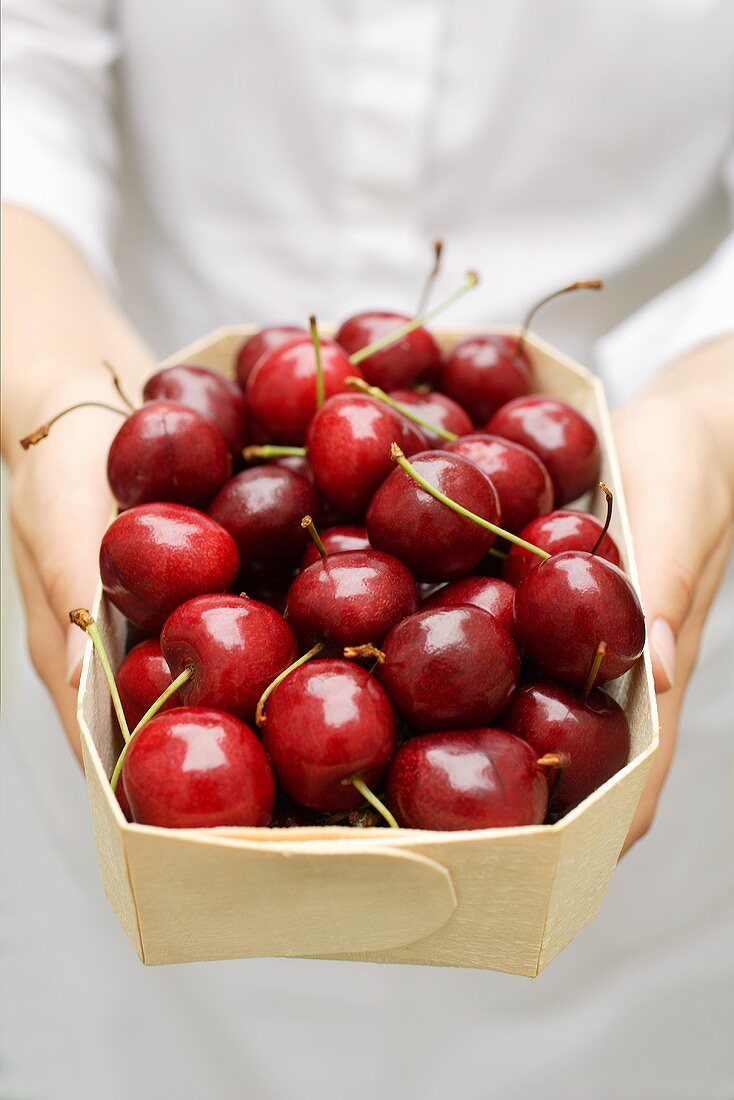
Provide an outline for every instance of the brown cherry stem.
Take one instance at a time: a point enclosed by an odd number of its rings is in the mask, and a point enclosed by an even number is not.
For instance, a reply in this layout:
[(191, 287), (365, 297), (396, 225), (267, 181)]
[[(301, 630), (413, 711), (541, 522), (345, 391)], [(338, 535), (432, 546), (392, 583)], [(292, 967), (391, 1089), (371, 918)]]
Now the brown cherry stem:
[(251, 445), (244, 448), (242, 454), (245, 461), (250, 461), (258, 459), (267, 460), (282, 457), (305, 457), (307, 453), (306, 448), (299, 446), (271, 445)]
[(136, 407), (128, 397), (123, 388), (116, 370), (108, 360), (102, 358), (101, 362), (104, 368), (110, 373), (113, 384), (119, 396), (131, 412), (135, 411)]
[(440, 271), (443, 242), (441, 238), (436, 238), (433, 243), (433, 249), (434, 255), (432, 267), (429, 271), (424, 283), (416, 312), (419, 315), (424, 312), (428, 304), (433, 286)]
[(604, 482), (599, 482), (599, 486), (605, 495), (606, 501), (606, 516), (604, 524), (598, 538), (591, 551), (592, 556), (596, 555), (609, 529), (612, 517), (614, 497), (612, 491), (608, 488)]
[(377, 664), (384, 664), (386, 657), (384, 652), (370, 643), (360, 645), (343, 647), (343, 656), (347, 659), (374, 659)]
[(316, 407), (320, 408), (323, 404), (325, 400), (325, 383), (323, 369), (320, 338), (319, 337), (316, 317), (312, 314), (309, 319), (309, 326), (314, 349), (315, 359), (316, 389)]
[(317, 548), (322, 558), (325, 559), (328, 557), (328, 553), (311, 516), (307, 515), (302, 518), (301, 523), (302, 528), (306, 529)]
[(259, 699), (256, 709), (255, 720), (258, 728), (266, 722), (265, 705), (271, 694), (287, 676), (310, 660), (324, 649), (324, 643), (319, 642), (295, 661), (284, 669), (267, 687)]
[(398, 829), (399, 827), (398, 822), (387, 807), (371, 790), (364, 781), (361, 776), (355, 775), (343, 782), (352, 783), (365, 799), (381, 815), (391, 828)]
[(570, 755), (564, 752), (558, 752), (554, 753), (546, 753), (540, 758), (536, 760), (536, 764), (541, 767), (566, 768), (570, 762)]
[(496, 525), (464, 507), (441, 492), (420, 475), (413, 465), (408, 461), (397, 443), (392, 443), (391, 448), (391, 458), (426, 492), (434, 498), (465, 518), (501, 537), (544, 559), (548, 559), (551, 555), (543, 549)]
[(86, 633), (92, 642), (101, 664), (108, 686), (120, 728), (125, 742), (129, 742), (131, 736), (115, 680), (111, 664), (102, 638), (95, 620), (87, 609), (79, 608), (69, 612), (69, 618), (70, 622)]
[(53, 425), (68, 414), (81, 408), (98, 408), (116, 413), (127, 419), (129, 412), (103, 402), (91, 401), (85, 401), (73, 404), (55, 415), (28, 435), (20, 440), (20, 445), (26, 450), (40, 442), (48, 436)]
[(459, 438), (457, 434), (450, 431), (425, 419), (415, 412), (412, 408), (397, 401), (380, 388), (369, 384), (363, 378), (349, 377), (345, 381), (346, 385), (383, 403), (398, 412), (403, 416), (420, 427), (425, 429), (448, 441), (454, 441)]
[(544, 297), (534, 304), (528, 312), (522, 324), (515, 351), (515, 358), (521, 353), (528, 331), (536, 313), (548, 303), (563, 295), (583, 289), (596, 290), (603, 290), (603, 281), (599, 279), (576, 282), (559, 289)]
[(187, 666), (171, 683), (154, 702), (141, 718), (131, 733), (122, 750), (113, 770), (110, 780), (111, 790), (116, 791), (125, 758), (136, 736), (160, 710), (172, 695), (176, 693), (194, 674), (193, 666)]
[(606, 642), (602, 640), (599, 642), (587, 679), (582, 698), (587, 699), (592, 690), (606, 652)]

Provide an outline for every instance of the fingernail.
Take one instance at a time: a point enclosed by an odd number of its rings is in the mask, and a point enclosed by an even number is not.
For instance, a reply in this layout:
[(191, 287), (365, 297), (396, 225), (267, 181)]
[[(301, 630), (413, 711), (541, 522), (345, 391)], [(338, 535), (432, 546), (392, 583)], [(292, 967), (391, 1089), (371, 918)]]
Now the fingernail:
[(86, 635), (75, 626), (71, 626), (67, 632), (66, 647), (66, 678), (69, 685), (74, 688), (79, 687), (83, 657), (86, 639)]
[(672, 628), (664, 618), (658, 618), (653, 622), (650, 632), (650, 644), (654, 655), (665, 677), (665, 682), (661, 682), (661, 677), (656, 677), (656, 684), (658, 691), (666, 691), (674, 686), (675, 676), (676, 641)]

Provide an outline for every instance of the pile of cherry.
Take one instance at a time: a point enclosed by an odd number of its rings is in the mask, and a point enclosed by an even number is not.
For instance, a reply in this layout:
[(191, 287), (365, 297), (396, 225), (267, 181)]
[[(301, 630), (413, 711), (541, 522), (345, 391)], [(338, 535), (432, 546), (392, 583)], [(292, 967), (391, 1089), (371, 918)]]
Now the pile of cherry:
[[(236, 383), (206, 367), (186, 364), (160, 369), (145, 385), (142, 406), (129, 410), (109, 450), (108, 479), (121, 510), (104, 535), (99, 560), (105, 594), (140, 636), (113, 678), (97, 627), (87, 611), (72, 612), (72, 620), (90, 633), (105, 667), (125, 744), (111, 780), (124, 814), (134, 822), (172, 827), (352, 824), (450, 830), (526, 825), (557, 820), (627, 763), (630, 739), (627, 716), (603, 686), (628, 671), (644, 648), (644, 622), (637, 595), (624, 572), (607, 524), (567, 505), (596, 487), (601, 459), (597, 433), (585, 417), (560, 400), (535, 393), (525, 336), (483, 335), (464, 340), (445, 355), (420, 318), (373, 311), (347, 319), (332, 340), (320, 340), (316, 328), (269, 327), (246, 340), (236, 356)], [(45, 424), (24, 445), (49, 433)]]

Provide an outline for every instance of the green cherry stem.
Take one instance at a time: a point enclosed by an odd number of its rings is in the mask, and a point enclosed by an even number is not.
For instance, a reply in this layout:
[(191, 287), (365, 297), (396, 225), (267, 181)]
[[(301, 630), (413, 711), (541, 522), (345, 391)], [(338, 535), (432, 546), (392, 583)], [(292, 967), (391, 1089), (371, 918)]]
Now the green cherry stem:
[(322, 559), (328, 558), (328, 553), (311, 516), (306, 514), (301, 521), (302, 528), (306, 529), (317, 548)]
[(599, 279), (594, 280), (578, 281), (557, 290), (537, 301), (529, 310), (522, 324), (515, 351), (516, 358), (522, 350), (531, 324), (537, 312), (547, 304), (559, 297), (581, 289), (598, 290), (603, 289), (603, 281)]
[(398, 829), (399, 826), (397, 821), (390, 811), (384, 804), (371, 790), (358, 774), (345, 781), (351, 783), (384, 819), (391, 828)]
[(464, 294), (477, 285), (480, 276), (475, 272), (469, 272), (463, 284), (447, 298), (432, 309), (423, 313), (404, 325), (390, 333), (353, 353), (350, 357), (350, 362), (355, 365), (377, 352), (392, 345), (442, 312)]
[(323, 405), (325, 400), (325, 382), (324, 378), (320, 340), (317, 327), (317, 321), (315, 316), (311, 315), (309, 319), (309, 326), (314, 349), (315, 359), (316, 383), (316, 405), (317, 409)]
[(409, 407), (397, 401), (377, 386), (369, 385), (364, 379), (356, 377), (348, 377), (345, 381), (346, 385), (379, 401), (393, 409), (418, 426), (427, 430), (448, 441), (454, 441), (458, 439), (458, 435), (428, 421), (416, 413)]
[(245, 461), (250, 461), (260, 459), (267, 460), (282, 457), (305, 457), (307, 453), (306, 448), (298, 446), (264, 445), (251, 445), (244, 448), (242, 454)]
[(429, 301), (432, 289), (436, 279), (440, 271), (443, 243), (442, 239), (436, 238), (433, 244), (434, 257), (432, 266), (428, 274), (424, 283), (416, 312), (417, 315), (424, 313)]
[(612, 517), (614, 497), (612, 491), (608, 488), (604, 482), (599, 482), (599, 487), (604, 493), (606, 500), (606, 515), (604, 524), (598, 538), (591, 551), (592, 556), (597, 555), (604, 538), (608, 532)]
[(399, 446), (394, 442), (391, 447), (391, 457), (425, 492), (457, 513), (497, 535), (544, 559), (548, 559), (551, 555), (547, 552), (512, 533), (503, 529), (464, 507), (445, 495), (429, 483), (406, 458)]
[(504, 561), (509, 557), (508, 553), (502, 551), (494, 547), (491, 547), (487, 554), (499, 560)]
[(125, 742), (129, 742), (131, 736), (126, 719), (110, 662), (98, 627), (94, 619), (88, 610), (80, 608), (69, 612), (69, 621), (87, 634), (92, 642), (101, 664), (108, 686), (120, 728)]
[(135, 738), (143, 728), (161, 709), (172, 695), (176, 693), (193, 675), (194, 671), (192, 666), (187, 666), (160, 695), (142, 717), (133, 730), (122, 750), (113, 770), (110, 780), (111, 787), (114, 793), (117, 787), (125, 758)]
[(595, 682), (602, 662), (606, 652), (606, 642), (602, 640), (598, 645), (589, 673), (583, 693), (583, 698), (587, 699), (593, 688)]
[(256, 725), (259, 727), (263, 725), (266, 719), (265, 712), (265, 705), (271, 694), (285, 678), (298, 668), (314, 657), (324, 649), (324, 643), (320, 642), (315, 644), (312, 648), (287, 667), (270, 683), (261, 696), (257, 705), (255, 717)]

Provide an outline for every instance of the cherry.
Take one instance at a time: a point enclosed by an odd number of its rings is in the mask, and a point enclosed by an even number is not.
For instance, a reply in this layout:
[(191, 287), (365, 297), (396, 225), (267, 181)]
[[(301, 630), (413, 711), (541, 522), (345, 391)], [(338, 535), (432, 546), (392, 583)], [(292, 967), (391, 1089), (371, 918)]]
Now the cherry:
[[(493, 532), (479, 526), (432, 497), (400, 467), (393, 471), (376, 492), (367, 512), (366, 526), (371, 545), (402, 560), (420, 581), (452, 580), (470, 573), (488, 552), (496, 537)], [(413, 456), (412, 468), (432, 486), (455, 502), (493, 524), (499, 523), (500, 512), (497, 494), (491, 482), (475, 464), (465, 457), (440, 451), (427, 451)]]
[(513, 336), (494, 334), (473, 336), (456, 344), (439, 368), (437, 382), (438, 388), (465, 409), (476, 425), (482, 424), (498, 409), (512, 399), (525, 395), (530, 389), (532, 374), (531, 365), (526, 352), (517, 348), (518, 340)]
[[(425, 393), (408, 389), (395, 389), (389, 395), (392, 399), (416, 413), (426, 422), (435, 425), (446, 433), (458, 436), (464, 436), (472, 431), (472, 423), (468, 415), (457, 403), (438, 391), (432, 391)], [(446, 441), (446, 437), (421, 427), (430, 447), (441, 448)]]
[[(387, 390), (410, 385), (422, 374), (437, 368), (441, 358), (440, 348), (428, 330), (421, 326), (416, 328), (391, 345), (373, 353), (360, 364), (362, 374), (369, 383)], [(336, 341), (349, 355), (353, 355), (374, 342), (382, 339), (411, 321), (410, 316), (392, 312), (376, 311), (357, 314), (344, 322), (336, 333)]]
[(143, 391), (144, 400), (162, 399), (175, 402), (193, 409), (215, 423), (222, 433), (230, 450), (237, 455), (245, 445), (247, 434), (247, 405), (239, 386), (219, 372), (208, 367), (189, 364), (180, 364), (159, 370), (148, 379)]
[(262, 465), (243, 471), (225, 483), (210, 506), (209, 515), (232, 535), (239, 547), (241, 575), (247, 579), (269, 573), (281, 571), (296, 565), (306, 545), (309, 535), (301, 528), (300, 521), (304, 513), (317, 510), (319, 503), (315, 489), (309, 482), (290, 470), (277, 465)]
[(250, 374), (260, 359), (265, 355), (297, 337), (303, 336), (305, 330), (301, 327), (289, 325), (278, 325), (265, 327), (245, 340), (238, 353), (236, 361), (236, 377), (241, 388), (245, 389)]
[(501, 627), (510, 633), (514, 630), (513, 608), (514, 602), (514, 588), (506, 582), (495, 577), (469, 576), (444, 586), (424, 600), (421, 605), (421, 610), (466, 605), (476, 606), (492, 614)]
[(309, 460), (306, 455), (286, 455), (278, 457), (273, 460), (272, 465), (281, 467), (287, 469), (308, 481), (310, 484), (315, 485), (315, 481)]
[(178, 607), (168, 618), (161, 633), (161, 648), (175, 678), (187, 668), (192, 669), (192, 677), (179, 689), (184, 705), (213, 707), (253, 720), (259, 698), (273, 679), (297, 657), (298, 651), (293, 632), (282, 616), (271, 607), (258, 601), (227, 594), (195, 597)]
[(118, 503), (124, 508), (156, 501), (167, 501), (196, 505), (208, 503), (231, 473), (231, 459), (223, 434), (210, 420), (186, 406), (166, 401), (156, 401), (145, 405), (128, 416), (114, 438), (108, 452), (107, 474), (110, 487)]
[(410, 726), (418, 730), (441, 730), (472, 727), (488, 723), (504, 708), (516, 686), (520, 669), (520, 658), (516, 647), (509, 634), (490, 613), (475, 606), (461, 605), (421, 610), (398, 623), (388, 635), (383, 645), (384, 661), (379, 667), (378, 675), (396, 709)]
[(519, 398), (506, 404), (493, 415), (486, 426), (486, 431), (523, 445), (535, 453), (545, 465), (552, 480), (556, 507), (578, 498), (598, 480), (601, 454), (597, 433), (586, 417), (561, 400), (540, 394)]
[(550, 753), (562, 753), (568, 756), (568, 766), (547, 774), (551, 791), (550, 810), (564, 815), (620, 770), (627, 763), (630, 747), (629, 725), (623, 710), (607, 692), (599, 688), (592, 690), (586, 698), (580, 698), (562, 686), (551, 682), (537, 682), (521, 686), (498, 721), (504, 728), (527, 741), (538, 757)]
[[(552, 554), (571, 549), (591, 552), (598, 542), (602, 529), (602, 524), (596, 517), (588, 513), (567, 509), (559, 509), (532, 520), (520, 532), (522, 538)], [(502, 566), (502, 577), (516, 587), (525, 575), (539, 563), (539, 557), (514, 544)], [(609, 534), (605, 534), (595, 553), (616, 565), (621, 565), (621, 558), (615, 542)]]
[(122, 771), (122, 783), (135, 823), (174, 828), (187, 828), (227, 826), (267, 826), (272, 816), (275, 788), (272, 772), (262, 745), (249, 727), (232, 715), (204, 707), (179, 707), (156, 716), (136, 735), (125, 758)]
[(532, 520), (550, 510), (553, 504), (553, 486), (547, 470), (539, 458), (526, 447), (498, 437), (476, 433), (445, 444), (445, 450), (463, 455), (473, 461), (491, 480), (498, 494), (503, 526), (510, 531), (519, 532)]
[(370, 787), (379, 784), (395, 747), (396, 727), (393, 711), (383, 689), (362, 666), (338, 659), (316, 659), (290, 673), (276, 688), (268, 700), (263, 731), (263, 742), (279, 782), (285, 792), (298, 803), (324, 813), (355, 808), (363, 802), (364, 795), (351, 781), (354, 776)]
[(462, 731), (453, 730), (425, 734), (410, 739), (399, 748), (389, 769), (387, 781), (386, 801), (402, 827), (446, 831), (509, 827), (542, 823), (547, 812), (548, 784), (544, 767), (537, 762), (537, 753), (525, 742), (502, 730), (491, 728), (475, 728)]
[(307, 436), (307, 449), (317, 487), (324, 497), (346, 516), (355, 517), (363, 516), (375, 492), (392, 470), (393, 464), (390, 455), (391, 443), (398, 442), (405, 453), (411, 455), (426, 448), (425, 437), (414, 425), (386, 406), (366, 395), (350, 393), (336, 396), (328, 400), (312, 419)]
[[(171, 683), (172, 679), (170, 670), (164, 656), (158, 639), (147, 639), (131, 649), (120, 664), (116, 677), (117, 685), (123, 708), (130, 729), (134, 728), (153, 704)], [(180, 705), (180, 699), (177, 692), (164, 705), (162, 709), (169, 709)]]
[(191, 597), (205, 593), (226, 591), (236, 579), (239, 565), (239, 556), (236, 544), (228, 532), (208, 516), (184, 505), (168, 503), (155, 503), (129, 509), (115, 518), (103, 536), (100, 551), (100, 573), (106, 596), (125, 616), (148, 634), (157, 633), (173, 609)]
[(627, 575), (611, 562), (586, 552), (570, 550), (558, 553), (542, 562), (525, 576), (516, 589), (514, 611), (516, 635), (530, 658), (544, 673), (571, 687), (583, 688), (591, 676), (600, 643), (605, 643), (605, 651), (595, 675), (600, 684), (613, 680), (631, 668), (642, 652), (645, 636), (644, 618), (637, 593)]
[[(343, 525), (337, 525), (322, 532), (322, 543), (324, 548), (329, 555), (355, 550), (369, 550), (370, 546), (366, 531), (363, 527)], [(312, 542), (303, 553), (300, 566), (302, 570), (320, 559), (321, 554), (317, 545)]]
[(286, 796), (277, 797), (270, 828), (287, 828), (322, 826), (328, 824), (323, 815), (298, 804)]
[(368, 643), (378, 644), (398, 621), (418, 609), (418, 598), (415, 580), (401, 561), (371, 548), (328, 555), (309, 566), (294, 579), (288, 597), (286, 617), (302, 644), (311, 644), (314, 639), (327, 639), (339, 647), (356, 646)]

